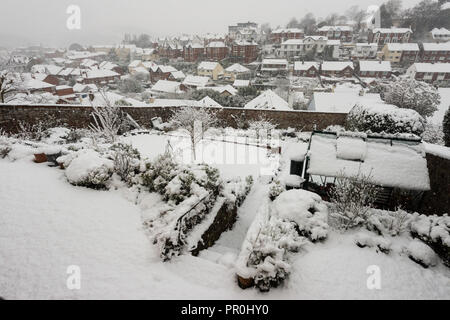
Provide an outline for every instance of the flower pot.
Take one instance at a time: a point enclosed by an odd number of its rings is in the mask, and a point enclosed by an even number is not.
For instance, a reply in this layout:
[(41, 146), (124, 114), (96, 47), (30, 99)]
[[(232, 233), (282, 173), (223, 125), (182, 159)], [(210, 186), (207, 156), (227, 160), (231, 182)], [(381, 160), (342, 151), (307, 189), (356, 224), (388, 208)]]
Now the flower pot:
[(47, 162), (47, 155), (46, 157), (45, 153), (41, 153), (37, 154), (34, 154), (35, 159), (34, 160), (35, 163), (42, 163)]

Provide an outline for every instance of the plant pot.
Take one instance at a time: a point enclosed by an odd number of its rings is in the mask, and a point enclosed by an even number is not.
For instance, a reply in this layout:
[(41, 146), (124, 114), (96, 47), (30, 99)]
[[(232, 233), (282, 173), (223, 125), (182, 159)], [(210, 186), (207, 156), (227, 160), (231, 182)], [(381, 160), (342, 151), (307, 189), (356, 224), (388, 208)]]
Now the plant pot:
[(34, 160), (35, 163), (42, 163), (47, 162), (47, 157), (45, 153), (40, 153), (38, 154), (34, 154), (35, 159)]

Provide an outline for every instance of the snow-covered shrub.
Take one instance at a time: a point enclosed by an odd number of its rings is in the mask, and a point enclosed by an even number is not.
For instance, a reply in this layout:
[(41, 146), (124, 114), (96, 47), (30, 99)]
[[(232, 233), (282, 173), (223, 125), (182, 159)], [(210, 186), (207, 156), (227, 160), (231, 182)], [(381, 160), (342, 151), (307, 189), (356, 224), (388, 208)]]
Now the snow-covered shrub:
[(435, 266), (437, 263), (437, 256), (433, 250), (429, 246), (418, 240), (412, 240), (407, 246), (404, 250), (410, 259), (426, 268), (430, 266)]
[(141, 159), (139, 151), (131, 146), (130, 144), (118, 143), (111, 147), (114, 164), (114, 172), (124, 181), (129, 184), (131, 184), (132, 180), (139, 171), (140, 165), (140, 159)]
[(384, 85), (384, 91), (381, 95), (382, 99), (388, 103), (399, 107), (400, 108), (416, 110), (421, 116), (425, 117), (432, 116), (440, 102), (440, 96), (438, 91), (431, 85), (425, 82), (412, 79), (398, 79)]
[(280, 183), (281, 182), (277, 180), (270, 184), (269, 195), (270, 200), (273, 201), (283, 192), (286, 190), (284, 186)]
[(362, 233), (358, 233), (355, 237), (355, 241), (356, 245), (362, 248), (368, 247), (370, 248), (374, 247), (381, 252), (387, 254), (389, 254), (391, 250), (391, 242), (387, 239), (381, 236), (373, 236), (369, 234), (361, 232)]
[(419, 239), (427, 244), (434, 249), (434, 250), (443, 260), (446, 265), (450, 267), (450, 218), (448, 215), (440, 216), (435, 215), (431, 216), (420, 215), (415, 213), (410, 227), (412, 236)]
[(424, 141), (433, 144), (444, 145), (444, 133), (442, 127), (443, 126), (432, 124), (434, 123), (427, 122), (425, 126), (425, 130), (422, 135), (423, 142)]
[(407, 231), (411, 221), (412, 215), (402, 209), (398, 209), (394, 211), (377, 210), (373, 209), (371, 214), (367, 220), (366, 227), (370, 230), (376, 232), (380, 235), (386, 234), (392, 236), (397, 236)]
[(164, 194), (167, 185), (176, 175), (177, 165), (174, 160), (170, 153), (165, 153), (158, 156), (155, 160), (151, 162), (146, 164), (146, 170), (142, 176), (143, 180), (143, 184), (149, 188), (149, 191)]
[(12, 149), (11, 144), (5, 132), (0, 128), (0, 158), (5, 158), (9, 153)]
[(446, 112), (443, 120), (443, 124), (444, 142), (445, 146), (450, 147), (450, 107), (449, 107)]
[(93, 150), (82, 150), (82, 151), (75, 153), (69, 158), (58, 158), (58, 163), (62, 160), (66, 169), (65, 174), (69, 182), (74, 185), (88, 187), (96, 189), (104, 188), (113, 173), (114, 163), (112, 160), (106, 158), (99, 153)]
[(329, 227), (328, 224), (328, 212), (326, 204), (322, 200), (320, 196), (314, 193), (305, 190), (297, 189), (292, 189), (281, 193), (274, 201), (272, 204), (272, 215), (278, 217), (283, 220), (294, 222), (300, 235), (307, 237), (312, 241), (321, 240), (327, 237)]
[(222, 191), (222, 195), (226, 198), (227, 204), (229, 208), (240, 207), (245, 200), (251, 189), (253, 185), (253, 177), (250, 175), (246, 177), (244, 182), (240, 177), (226, 183)]
[(337, 218), (338, 225), (346, 229), (351, 228), (366, 222), (371, 214), (371, 207), (375, 201), (378, 191), (378, 187), (372, 183), (371, 174), (367, 175), (359, 171), (355, 176), (347, 177), (343, 171), (338, 176), (334, 185), (330, 191), (330, 199), (332, 204), (334, 216)]
[(262, 291), (269, 291), (271, 287), (276, 287), (284, 281), (290, 273), (290, 264), (287, 262), (289, 253), (299, 251), (300, 247), (304, 245), (305, 239), (298, 234), (295, 223), (290, 221), (284, 220), (273, 215), (261, 228), (256, 240), (252, 245), (252, 249), (247, 262), (247, 267), (255, 269), (254, 278), (255, 286)]
[(87, 134), (86, 129), (76, 129), (71, 128), (67, 133), (66, 135), (62, 137), (66, 142), (67, 143), (75, 143), (79, 141), (83, 138), (87, 136)]
[(381, 104), (367, 105), (356, 104), (349, 113), (347, 117), (347, 129), (352, 130), (379, 133), (387, 133), (391, 134), (402, 133), (410, 133), (420, 136), (425, 129), (425, 121), (423, 117), (419, 115), (416, 111), (408, 109), (402, 109), (393, 105)]

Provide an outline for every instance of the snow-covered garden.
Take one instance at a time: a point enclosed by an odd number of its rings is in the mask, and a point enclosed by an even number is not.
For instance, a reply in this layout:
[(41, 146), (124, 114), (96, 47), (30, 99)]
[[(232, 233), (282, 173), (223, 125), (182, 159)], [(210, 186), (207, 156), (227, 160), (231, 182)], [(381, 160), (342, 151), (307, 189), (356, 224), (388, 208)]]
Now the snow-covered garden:
[[(1, 206), (0, 227), (0, 297), (7, 299), (22, 298), (41, 299), (50, 298), (77, 299), (122, 298), (169, 299), (254, 298), (258, 299), (383, 298), (403, 299), (410, 298), (442, 299), (450, 297), (449, 234), (450, 222), (448, 216), (428, 217), (399, 210), (394, 212), (367, 208), (371, 197), (341, 199), (338, 191), (331, 202), (325, 202), (317, 194), (299, 189), (285, 190), (286, 186), (302, 184), (289, 174), (290, 161), (304, 159), (311, 134), (277, 129), (270, 138), (248, 130), (208, 128), (193, 145), (189, 131), (184, 128), (165, 130), (135, 130), (122, 135), (91, 130), (59, 128), (26, 130), (16, 135), (2, 134), (0, 144), (0, 198)], [(71, 290), (68, 284), (74, 265), (79, 271), (79, 289)], [(339, 207), (339, 201), (355, 202), (355, 206)], [(370, 187), (360, 185), (358, 189), (370, 194)], [(252, 125), (261, 129), (261, 122)]]

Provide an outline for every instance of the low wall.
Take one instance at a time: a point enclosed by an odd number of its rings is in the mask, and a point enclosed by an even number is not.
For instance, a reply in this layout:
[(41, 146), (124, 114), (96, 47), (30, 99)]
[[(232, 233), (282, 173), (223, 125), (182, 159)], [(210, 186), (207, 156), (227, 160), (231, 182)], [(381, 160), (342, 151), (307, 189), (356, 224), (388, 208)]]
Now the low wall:
[[(237, 108), (206, 108), (215, 111), (222, 127), (237, 127), (237, 119), (248, 121), (259, 119), (261, 116), (271, 120), (278, 125), (278, 128), (284, 129), (289, 127), (305, 131), (322, 130), (331, 125), (345, 125), (346, 114), (342, 113), (325, 113), (302, 111), (253, 110)], [(54, 117), (62, 123), (75, 128), (86, 128), (89, 124), (91, 120), (91, 107), (61, 105), (44, 106), (42, 105), (0, 105), (0, 127), (8, 132), (15, 133), (18, 131), (18, 123), (21, 121), (34, 124), (40, 121)], [(171, 116), (180, 107), (123, 107), (122, 109), (128, 113), (143, 127), (149, 127), (153, 117), (161, 117), (163, 121), (167, 121)]]

